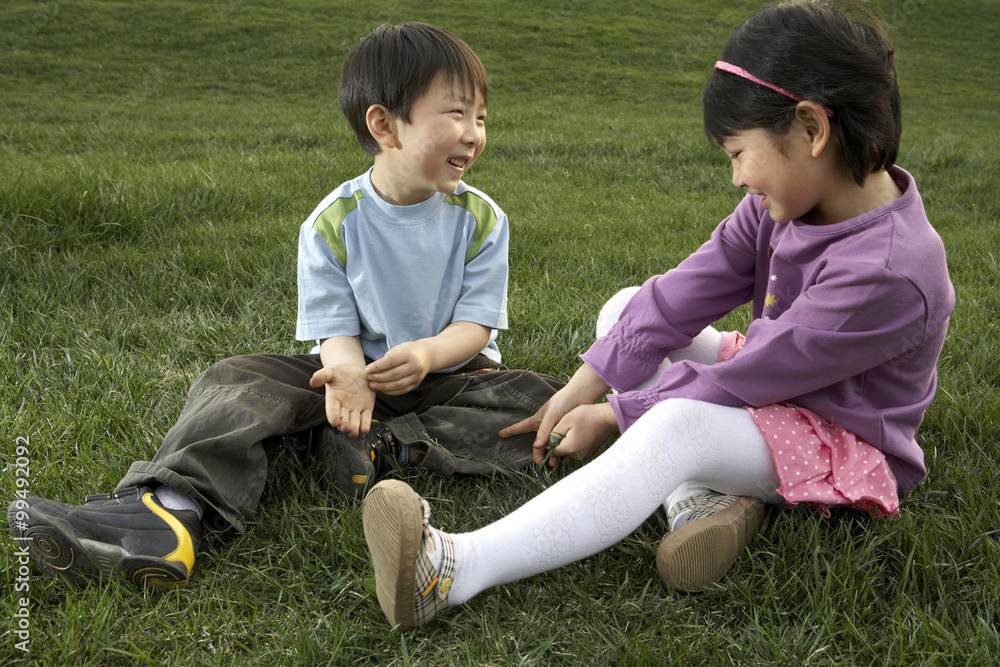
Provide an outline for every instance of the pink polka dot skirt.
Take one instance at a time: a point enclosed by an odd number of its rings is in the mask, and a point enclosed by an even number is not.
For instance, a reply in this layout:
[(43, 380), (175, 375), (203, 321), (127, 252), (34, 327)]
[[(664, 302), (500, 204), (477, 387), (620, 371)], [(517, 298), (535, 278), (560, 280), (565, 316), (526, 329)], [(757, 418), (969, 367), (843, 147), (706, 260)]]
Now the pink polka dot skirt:
[(898, 518), (897, 483), (881, 451), (842, 428), (803, 408), (784, 404), (776, 404), (757, 409), (746, 406), (768, 443), (781, 483), (777, 491), (790, 504), (808, 503), (829, 516), (831, 506), (847, 506), (888, 518)]

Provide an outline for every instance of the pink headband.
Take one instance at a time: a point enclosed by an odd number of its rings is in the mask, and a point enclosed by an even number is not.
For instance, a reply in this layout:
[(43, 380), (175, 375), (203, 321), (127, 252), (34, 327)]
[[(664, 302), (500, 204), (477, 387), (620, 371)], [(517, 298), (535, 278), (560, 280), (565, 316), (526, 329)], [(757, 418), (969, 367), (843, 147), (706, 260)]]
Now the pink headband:
[[(775, 85), (758, 78), (742, 68), (723, 61), (717, 61), (714, 66), (717, 69), (731, 73), (779, 93), (795, 101), (799, 102), (804, 100), (804, 98)], [(823, 109), (828, 117), (833, 117), (834, 111), (824, 106)]]

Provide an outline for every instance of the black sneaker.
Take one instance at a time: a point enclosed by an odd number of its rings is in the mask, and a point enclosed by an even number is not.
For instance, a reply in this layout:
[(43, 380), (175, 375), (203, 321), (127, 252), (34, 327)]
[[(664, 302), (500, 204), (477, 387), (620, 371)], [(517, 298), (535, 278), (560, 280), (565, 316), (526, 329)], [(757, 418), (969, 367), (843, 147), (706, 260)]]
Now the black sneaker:
[(326, 464), (327, 471), (326, 476), (333, 487), (351, 497), (361, 498), (367, 489), (391, 471), (393, 462), (398, 461), (400, 449), (387, 426), (373, 420), (371, 428), (367, 434), (353, 437), (325, 423), (314, 428), (311, 433), (312, 449)]
[(15, 539), (45, 574), (64, 577), (79, 585), (106, 577), (131, 583), (141, 588), (152, 586), (167, 589), (187, 584), (201, 537), (201, 522), (196, 512), (189, 510), (168, 510), (163, 507), (148, 487), (127, 489), (111, 494), (89, 496), (83, 505), (71, 505), (35, 497), (14, 501), (7, 511), (8, 526)]

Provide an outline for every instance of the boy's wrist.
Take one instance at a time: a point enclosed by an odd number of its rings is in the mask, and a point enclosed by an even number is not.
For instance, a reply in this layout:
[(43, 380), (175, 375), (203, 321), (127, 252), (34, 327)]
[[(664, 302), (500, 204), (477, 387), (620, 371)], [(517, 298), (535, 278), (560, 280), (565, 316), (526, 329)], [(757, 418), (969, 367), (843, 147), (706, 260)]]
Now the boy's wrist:
[(327, 368), (342, 364), (350, 364), (363, 370), (366, 363), (359, 336), (338, 336), (322, 340), (320, 346), (320, 355), (323, 366)]
[(482, 325), (470, 322), (459, 321), (454, 322), (438, 335), (417, 341), (425, 346), (428, 361), (427, 372), (433, 372), (446, 368), (450, 368), (463, 363), (476, 355), (488, 344), (492, 330)]

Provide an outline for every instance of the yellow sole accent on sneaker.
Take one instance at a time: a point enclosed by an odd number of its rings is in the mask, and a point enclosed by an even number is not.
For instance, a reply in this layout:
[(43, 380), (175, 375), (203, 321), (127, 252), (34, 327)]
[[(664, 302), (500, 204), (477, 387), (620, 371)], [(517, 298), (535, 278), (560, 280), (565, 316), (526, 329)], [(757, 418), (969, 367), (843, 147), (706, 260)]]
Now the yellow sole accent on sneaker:
[[(70, 548), (69, 552), (70, 557), (68, 564), (61, 566), (57, 565), (53, 562), (50, 562), (51, 554), (47, 552), (43, 554), (37, 551), (39, 547), (37, 542), (33, 542), (33, 546), (36, 550), (35, 552), (38, 556), (46, 561), (46, 565), (56, 570), (63, 571), (69, 570), (74, 564), (76, 560), (75, 557), (75, 550)], [(53, 546), (60, 547), (56, 542)], [(61, 555), (61, 547), (59, 551)]]
[(64, 571), (69, 570), (73, 565), (75, 561), (75, 552), (70, 561), (67, 565), (61, 567), (50, 564), (47, 565), (55, 570)]
[(175, 534), (178, 541), (178, 546), (174, 551), (164, 557), (164, 560), (183, 563), (186, 567), (189, 574), (193, 569), (195, 557), (193, 543), (187, 530), (179, 520), (159, 505), (153, 501), (154, 493), (148, 492), (143, 496), (142, 501), (151, 511), (165, 521)]
[(357, 484), (366, 484), (368, 479), (368, 475), (352, 475), (352, 481)]

